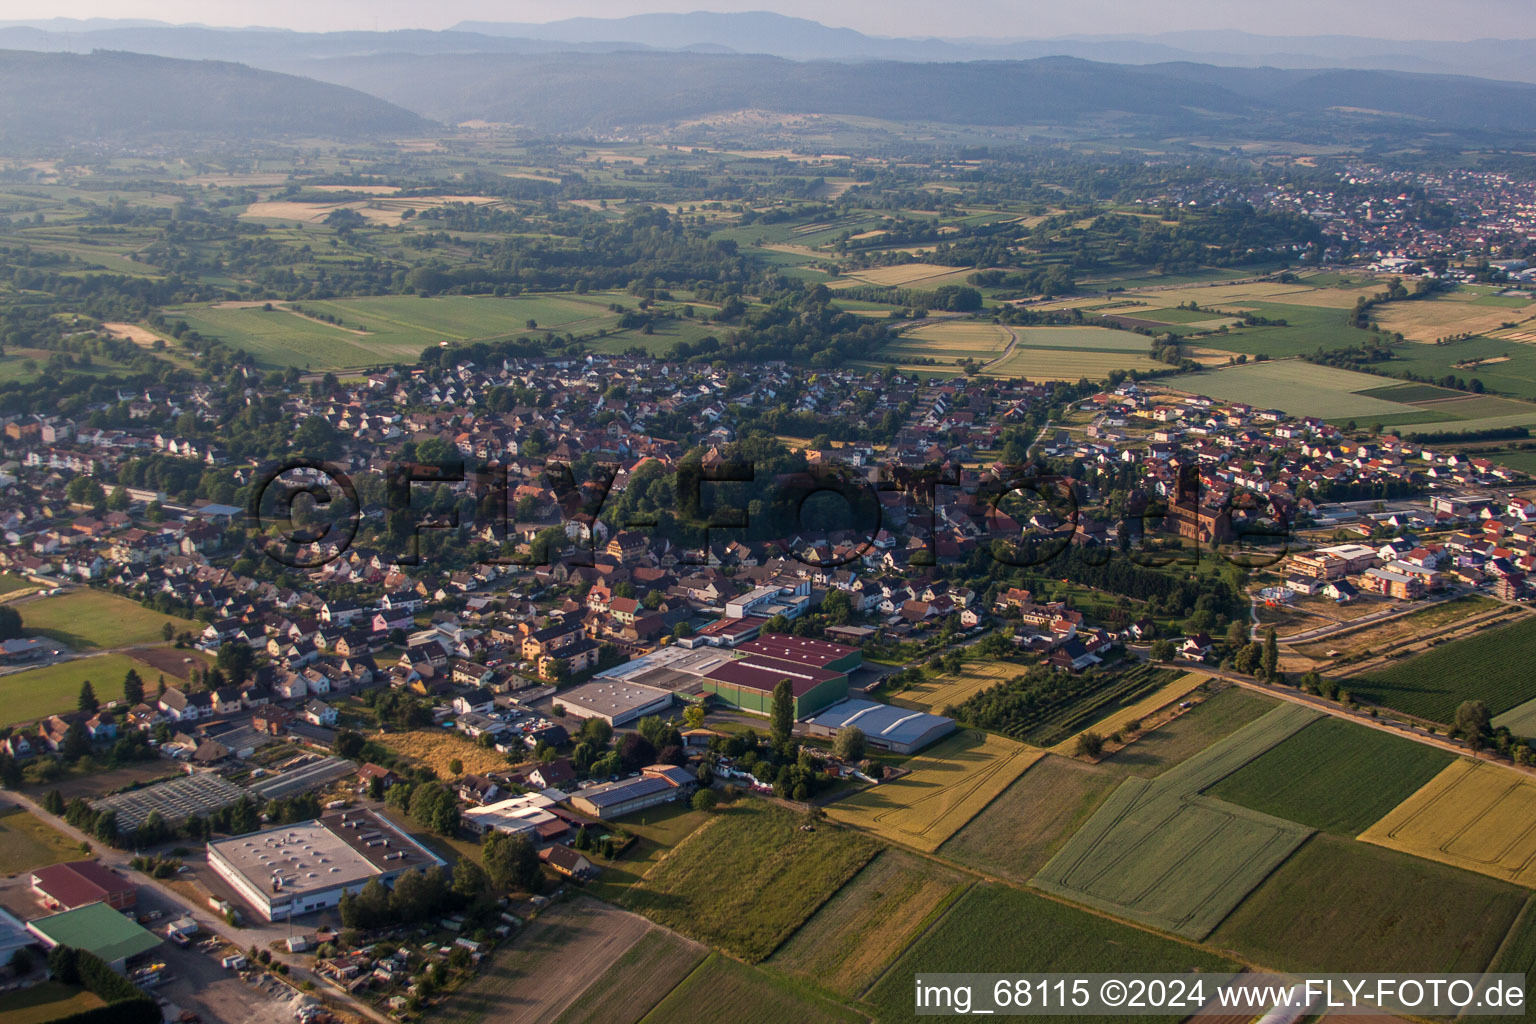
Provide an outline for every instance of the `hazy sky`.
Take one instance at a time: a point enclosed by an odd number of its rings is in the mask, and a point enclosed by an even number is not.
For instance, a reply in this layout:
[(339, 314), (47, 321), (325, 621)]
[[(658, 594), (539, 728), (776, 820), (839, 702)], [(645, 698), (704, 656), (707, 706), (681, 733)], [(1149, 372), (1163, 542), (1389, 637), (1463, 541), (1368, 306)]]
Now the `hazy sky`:
[(542, 22), (577, 16), (613, 17), (658, 10), (773, 10), (879, 35), (1041, 37), (1069, 34), (1152, 33), (1190, 29), (1224, 28), (1279, 35), (1346, 34), (1405, 39), (1456, 39), (1536, 36), (1536, 5), (1529, 0), (1070, 0), (746, 0), (703, 0), (699, 3), (629, 0), (258, 0), (0, 0), (0, 21), (62, 17), (138, 18), (232, 26), (261, 25), (311, 30), (422, 28), (445, 28), (463, 19)]

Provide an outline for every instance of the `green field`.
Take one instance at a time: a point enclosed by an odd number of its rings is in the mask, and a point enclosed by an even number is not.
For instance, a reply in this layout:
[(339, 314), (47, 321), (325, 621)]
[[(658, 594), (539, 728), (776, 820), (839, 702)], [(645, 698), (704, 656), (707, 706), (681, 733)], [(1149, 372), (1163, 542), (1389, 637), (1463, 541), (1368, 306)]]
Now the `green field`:
[(1049, 755), (1034, 764), (938, 850), (941, 855), (996, 875), (1025, 883), (1106, 798), (1120, 779), (1104, 769), (1069, 758)]
[[(1217, 954), (1067, 906), (1029, 892), (999, 885), (979, 884), (956, 902), (937, 924), (916, 941), (871, 990), (865, 999), (881, 1024), (898, 1024), (929, 1019), (915, 1015), (913, 1003), (914, 979), (921, 974), (975, 972), (1218, 972), (1236, 969)], [(1063, 1022), (1105, 1022), (1124, 1018), (1061, 1016), (1050, 1019)], [(1144, 1018), (1138, 1020), (1183, 1020), (1183, 1015)]]
[(1373, 397), (1363, 392), (1382, 387), (1383, 381), (1379, 377), (1293, 359), (1272, 359), (1175, 376), (1165, 382), (1171, 387), (1225, 401), (1245, 403), (1260, 408), (1278, 408), (1293, 416), (1310, 416), (1328, 419), (1352, 418), (1369, 423), (1372, 418), (1421, 411), (1403, 403)]
[(644, 1024), (673, 1024), (682, 1020), (695, 1024), (858, 1024), (864, 1019), (860, 1015), (817, 994), (808, 987), (781, 976), (743, 964), (717, 954), (712, 954), (644, 1018)]
[(1485, 968), (1525, 902), (1527, 892), (1513, 885), (1372, 845), (1319, 833), (1255, 890), (1207, 940), (1213, 946), (1232, 949), (1268, 967), (1289, 970), (1398, 972), (1443, 971), (1479, 972)]
[(1451, 723), (1458, 705), (1465, 700), (1482, 700), (1496, 717), (1536, 698), (1536, 677), (1530, 667), (1536, 655), (1536, 617), (1529, 617), (1513, 624), (1453, 641), (1370, 674), (1348, 679), (1347, 686), (1353, 697), (1436, 722)]
[(1208, 795), (1312, 827), (1351, 836), (1362, 832), (1435, 776), (1454, 759), (1449, 752), (1329, 716), (1313, 723), (1205, 791)]
[(55, 981), (49, 980), (15, 992), (6, 993), (0, 1013), (0, 1024), (43, 1024), (106, 1005), (101, 998), (77, 986), (67, 986)]
[(82, 682), (89, 679), (101, 703), (122, 698), (123, 679), (129, 669), (135, 669), (146, 682), (146, 688), (152, 690), (159, 672), (151, 666), (126, 655), (113, 653), (69, 660), (48, 666), (0, 675), (0, 726), (39, 719), (52, 714), (75, 710)]
[(824, 823), (807, 832), (801, 829), (802, 818), (776, 806), (750, 800), (728, 807), (681, 843), (623, 896), (622, 903), (662, 924), (752, 962), (769, 956), (788, 936), (880, 850), (879, 844), (860, 834)]
[(960, 872), (904, 851), (886, 849), (829, 900), (768, 960), (769, 965), (814, 983), (844, 997), (857, 997), (874, 981), (889, 962), (961, 892), (965, 880)]
[(1500, 973), (1523, 973), (1536, 976), (1536, 896), (1528, 901), (1511, 930), (1505, 944), (1491, 970)]
[(0, 813), (0, 875), (10, 876), (81, 856), (79, 845), (48, 825), (45, 821), (20, 807), (13, 807)]
[(1100, 767), (1151, 778), (1178, 764), (1269, 711), (1278, 703), (1273, 699), (1249, 690), (1233, 687), (1217, 694), (1163, 725), (1141, 736), (1133, 743), (1100, 762)]
[[(304, 312), (338, 317), (342, 326), (309, 319), (278, 303), (270, 312), (259, 306), (203, 306), (167, 311), (168, 318), (186, 320), (192, 328), (252, 354), (263, 366), (319, 369), (364, 367), (400, 361), (414, 361), (424, 348), (443, 343), (481, 341), (526, 334), (540, 336), (546, 330), (580, 333), (615, 325), (618, 317), (607, 308), (617, 298), (608, 292), (582, 296), (571, 295), (503, 297), (475, 296), (418, 297), (410, 296), (378, 296), (299, 303)], [(529, 319), (538, 323), (534, 330), (527, 327)]]
[(708, 820), (704, 812), (697, 812), (684, 805), (675, 803), (652, 808), (627, 817), (618, 827), (637, 838), (620, 857), (612, 861), (603, 860), (599, 862), (602, 869), (602, 877), (588, 884), (588, 891), (602, 899), (617, 902), (626, 889), (637, 882), (669, 851)]
[(22, 602), (14, 607), (22, 616), (24, 629), (28, 632), (44, 634), (78, 649), (121, 647), (164, 642), (162, 630), (165, 623), (170, 622), (177, 631), (201, 632), (203, 624), (157, 612), (127, 598), (103, 591), (81, 588), (61, 595)]
[(697, 967), (704, 955), (698, 947), (671, 933), (653, 928), (633, 946), (617, 958), (610, 967), (556, 1018), (555, 1024), (635, 1024)]
[(1280, 706), (1154, 780), (1127, 779), (1036, 875), (1031, 884), (1055, 895), (1193, 939), (1201, 939), (1310, 834), (1307, 827), (1197, 794), (1314, 721), (1318, 713), (1296, 705)]
[(1536, 700), (1532, 700), (1494, 717), (1492, 724), (1495, 728), (1507, 727), (1514, 736), (1528, 738), (1536, 738)]

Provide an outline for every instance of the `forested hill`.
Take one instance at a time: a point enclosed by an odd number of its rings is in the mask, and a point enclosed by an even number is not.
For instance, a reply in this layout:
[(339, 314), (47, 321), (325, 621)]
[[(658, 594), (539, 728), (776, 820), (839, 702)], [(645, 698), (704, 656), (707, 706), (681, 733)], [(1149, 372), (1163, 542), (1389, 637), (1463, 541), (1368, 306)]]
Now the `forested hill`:
[(205, 139), (289, 136), (353, 137), (408, 133), (429, 127), (423, 118), (386, 101), (350, 88), (225, 62), (181, 60), (118, 52), (82, 54), (0, 51), (0, 143), (42, 144), (80, 140), (109, 141), (191, 133)]
[(1074, 123), (1085, 117), (1128, 118), (1152, 130), (1213, 130), (1278, 126), (1300, 134), (1347, 119), (1351, 132), (1437, 129), (1522, 135), (1536, 129), (1536, 86), (1458, 77), (1391, 72), (1231, 68), (1197, 64), (1121, 65), (1058, 57), (1019, 61), (940, 63), (793, 61), (767, 56), (661, 53), (564, 54), (552, 55), (386, 55), (308, 62), (302, 72), (376, 94), (434, 119), (452, 122), (481, 119), (559, 131), (655, 124), (745, 108), (792, 114), (840, 114), (909, 122), (1011, 126)]

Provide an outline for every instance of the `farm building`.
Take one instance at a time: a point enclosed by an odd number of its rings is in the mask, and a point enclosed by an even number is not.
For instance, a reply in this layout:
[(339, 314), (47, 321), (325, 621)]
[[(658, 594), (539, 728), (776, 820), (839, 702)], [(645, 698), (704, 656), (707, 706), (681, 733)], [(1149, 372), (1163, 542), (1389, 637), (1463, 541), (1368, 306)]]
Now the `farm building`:
[(149, 952), (161, 944), (159, 938), (139, 925), (130, 917), (104, 903), (94, 903), (31, 921), (26, 928), (49, 949), (62, 945), (91, 952), (119, 971), (123, 970), (128, 959)]
[(684, 769), (670, 765), (654, 765), (643, 769), (641, 776), (593, 787), (580, 791), (572, 797), (571, 803), (579, 812), (604, 820), (612, 819), (640, 810), (690, 796), (697, 786), (696, 778)]
[(52, 865), (34, 870), (30, 879), (32, 890), (51, 908), (68, 910), (100, 902), (118, 910), (133, 908), (136, 903), (137, 889), (131, 882), (115, 871), (95, 861), (83, 860)]
[(555, 701), (565, 707), (567, 713), (583, 718), (601, 718), (616, 728), (645, 716), (666, 710), (673, 703), (673, 696), (670, 692), (643, 685), (606, 679), (595, 679), (558, 695)]
[(956, 723), (949, 718), (851, 697), (811, 717), (807, 723), (809, 734), (814, 737), (834, 738), (844, 729), (855, 727), (864, 732), (868, 747), (900, 754), (912, 754), (954, 731)]
[(358, 892), (368, 880), (376, 877), (387, 884), (408, 870), (421, 870), (444, 863), (439, 857), (383, 818), (367, 810), (353, 810), (206, 844), (209, 862), (216, 872), (234, 887), (262, 919), (270, 922), (337, 905), (344, 891)]

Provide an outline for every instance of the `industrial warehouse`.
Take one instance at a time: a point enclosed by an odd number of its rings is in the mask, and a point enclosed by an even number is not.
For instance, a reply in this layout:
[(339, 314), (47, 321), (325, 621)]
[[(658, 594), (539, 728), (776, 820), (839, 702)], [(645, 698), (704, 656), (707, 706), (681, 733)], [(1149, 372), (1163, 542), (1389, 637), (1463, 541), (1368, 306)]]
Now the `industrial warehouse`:
[[(773, 689), (783, 680), (789, 680), (793, 691), (796, 719), (804, 719), (848, 697), (850, 677), (864, 666), (861, 650), (847, 645), (785, 635), (777, 635), (743, 642), (733, 648), (697, 647), (690, 649), (666, 647), (599, 674), (588, 686), (625, 684), (640, 691), (677, 693), (684, 696), (713, 695), (723, 703), (740, 710), (765, 715), (771, 710)], [(653, 712), (624, 710), (626, 722)], [(592, 698), (583, 691), (578, 699), (590, 703)], [(562, 704), (569, 695), (561, 694)], [(574, 714), (585, 713), (572, 707)]]
[(950, 718), (861, 699), (848, 699), (813, 716), (806, 723), (809, 736), (820, 738), (835, 738), (844, 729), (857, 728), (864, 733), (868, 747), (902, 755), (912, 754), (954, 731), (956, 722)]
[(439, 857), (372, 811), (353, 810), (207, 844), (209, 863), (245, 899), (262, 919), (271, 922), (338, 905), (343, 892), (356, 892), (373, 877), (387, 884), (405, 872), (445, 864)]

